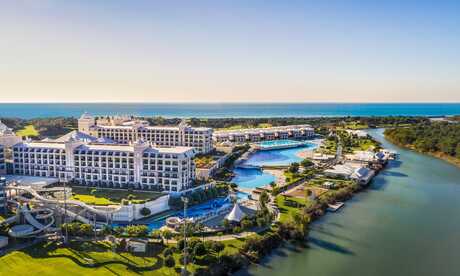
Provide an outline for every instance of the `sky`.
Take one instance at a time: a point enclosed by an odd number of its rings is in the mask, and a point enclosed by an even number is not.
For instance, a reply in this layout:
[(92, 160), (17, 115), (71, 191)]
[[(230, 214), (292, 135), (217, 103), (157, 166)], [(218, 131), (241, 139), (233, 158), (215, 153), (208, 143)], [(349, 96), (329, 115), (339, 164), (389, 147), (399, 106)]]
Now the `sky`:
[(460, 1), (392, 1), (357, 1), (351, 0), (305, 1), (220, 1), (136, 1), (98, 0), (78, 1), (18, 0), (12, 1), (0, 0), (0, 102), (282, 102), (460, 102)]

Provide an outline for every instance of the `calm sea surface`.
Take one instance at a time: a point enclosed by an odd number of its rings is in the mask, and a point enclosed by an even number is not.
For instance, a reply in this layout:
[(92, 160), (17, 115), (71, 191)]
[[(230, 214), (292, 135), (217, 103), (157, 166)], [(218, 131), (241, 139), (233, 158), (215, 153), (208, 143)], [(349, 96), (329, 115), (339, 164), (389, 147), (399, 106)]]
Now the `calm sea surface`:
[(292, 117), (329, 116), (374, 116), (407, 115), (434, 116), (460, 114), (460, 103), (447, 104), (433, 103), (411, 104), (397, 104), (393, 103), (383, 104), (356, 103), (350, 104), (318, 103), (284, 104), (269, 103), (265, 104), (237, 104), (233, 103), (221, 104), (205, 104), (149, 103), (144, 104), (140, 103), (123, 104), (117, 103), (83, 103), (61, 104), (57, 103), (25, 104), (12, 104), (0, 103), (0, 117), (16, 117), (27, 118), (61, 116), (71, 116), (78, 117), (85, 111), (95, 115), (131, 114), (142, 116), (188, 117)]
[(303, 276), (308, 275), (322, 276), (349, 275), (383, 276), (394, 275), (427, 275), (460, 275), (460, 169), (441, 160), (399, 148), (385, 141), (380, 130), (372, 130), (370, 134), (383, 142), (384, 147), (397, 150), (400, 154), (399, 160), (392, 161), (384, 172), (375, 178), (369, 189), (359, 194), (346, 203), (345, 207), (335, 214), (328, 214), (312, 225), (309, 248), (305, 249), (286, 248), (278, 251), (259, 266), (252, 266), (248, 271), (240, 272), (239, 275)]

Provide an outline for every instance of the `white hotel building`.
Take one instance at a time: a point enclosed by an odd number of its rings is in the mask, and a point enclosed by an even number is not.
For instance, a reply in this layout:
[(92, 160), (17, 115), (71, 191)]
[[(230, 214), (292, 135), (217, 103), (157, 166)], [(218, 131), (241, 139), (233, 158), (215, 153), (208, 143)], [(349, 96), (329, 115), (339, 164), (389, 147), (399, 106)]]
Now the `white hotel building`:
[(233, 130), (215, 131), (213, 135), (213, 140), (217, 143), (229, 142), (236, 143), (257, 142), (267, 140), (290, 139), (305, 139), (313, 137), (315, 134), (314, 129), (309, 125), (291, 125), (287, 126), (281, 126), (266, 128), (243, 129), (239, 130)]
[(13, 146), (13, 174), (57, 178), (61, 181), (73, 181), (83, 185), (116, 188), (130, 188), (163, 191), (180, 191), (190, 187), (195, 177), (195, 168), (192, 158), (196, 151), (190, 147), (156, 148), (147, 143), (140, 140), (131, 144), (97, 144), (97, 138), (87, 139), (88, 135), (78, 132), (74, 132), (56, 140), (32, 142), (24, 141)]
[(123, 120), (119, 118), (107, 119), (103, 118), (96, 121), (94, 117), (85, 112), (78, 121), (78, 128), (80, 132), (86, 133), (99, 138), (108, 138), (120, 143), (126, 144), (131, 143), (140, 139), (148, 141), (157, 146), (164, 147), (173, 147), (182, 146), (195, 148), (198, 153), (207, 153), (213, 150), (212, 141), (212, 136), (213, 132), (212, 128), (199, 127), (195, 128), (183, 123), (177, 126), (149, 126), (147, 122), (143, 121), (133, 121)]
[(2, 145), (0, 145), (0, 176), (6, 174), (6, 170), (5, 153), (5, 147)]

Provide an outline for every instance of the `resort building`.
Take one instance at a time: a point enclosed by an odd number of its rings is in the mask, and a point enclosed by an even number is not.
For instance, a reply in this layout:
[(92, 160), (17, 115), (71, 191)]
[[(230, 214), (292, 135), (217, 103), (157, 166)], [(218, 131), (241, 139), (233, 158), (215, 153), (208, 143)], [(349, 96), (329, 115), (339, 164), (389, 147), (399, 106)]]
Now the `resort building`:
[(362, 185), (367, 185), (370, 181), (375, 175), (375, 171), (371, 169), (355, 164), (351, 163), (342, 164), (336, 165), (332, 168), (324, 170), (324, 174), (327, 176), (334, 177), (341, 177), (341, 178), (354, 180), (358, 183)]
[(5, 211), (5, 207), (7, 203), (6, 200), (7, 200), (6, 195), (5, 189), (6, 185), (6, 181), (5, 177), (1, 176), (0, 177), (0, 211)]
[(36, 142), (24, 141), (13, 146), (13, 174), (20, 175), (37, 176), (51, 178), (56, 178), (60, 181), (67, 181), (76, 182), (82, 185), (115, 188), (129, 188), (175, 192), (190, 188), (195, 178), (195, 167), (192, 159), (196, 151), (190, 147), (159, 148), (141, 140), (128, 144), (101, 144), (93, 141), (96, 137), (89, 138), (83, 133), (77, 132), (72, 135), (66, 135), (54, 141), (40, 141)]
[(192, 127), (184, 122), (176, 126), (149, 126), (148, 122), (140, 120), (131, 120), (127, 117), (110, 117), (102, 118), (97, 120), (91, 115), (84, 113), (78, 121), (78, 130), (82, 132), (98, 138), (107, 138), (119, 143), (128, 144), (141, 139), (160, 147), (175, 147), (179, 146), (195, 148), (198, 153), (208, 153), (213, 150), (212, 141), (213, 128), (197, 127), (199, 128)]
[(10, 147), (17, 143), (19, 143), (22, 139), (18, 136), (16, 136), (12, 129), (8, 127), (3, 123), (0, 120), (0, 145), (2, 145), (6, 147)]
[(243, 129), (239, 130), (228, 130), (218, 131), (214, 132), (213, 136), (213, 140), (217, 143), (228, 143), (226, 142), (238, 143), (255, 142), (272, 140), (285, 139), (304, 139), (313, 137), (315, 135), (314, 130), (310, 125), (291, 125), (287, 126), (282, 126), (266, 128)]
[(6, 174), (6, 169), (5, 152), (5, 147), (2, 145), (0, 145), (0, 176)]

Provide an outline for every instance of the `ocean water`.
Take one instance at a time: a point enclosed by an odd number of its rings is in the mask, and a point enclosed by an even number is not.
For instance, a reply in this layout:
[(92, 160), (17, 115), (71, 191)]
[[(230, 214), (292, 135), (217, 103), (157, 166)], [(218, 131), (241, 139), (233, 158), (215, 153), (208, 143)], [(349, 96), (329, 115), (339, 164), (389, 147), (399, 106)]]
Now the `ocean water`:
[(128, 114), (143, 116), (186, 117), (208, 117), (215, 118), (248, 117), (307, 117), (330, 116), (387, 116), (396, 115), (429, 116), (454, 115), (460, 114), (460, 103), (278, 103), (195, 103), (191, 104), (185, 103), (68, 103), (0, 103), (0, 117), (15, 117), (26, 118), (68, 116), (78, 117), (85, 111), (95, 115), (105, 115)]

